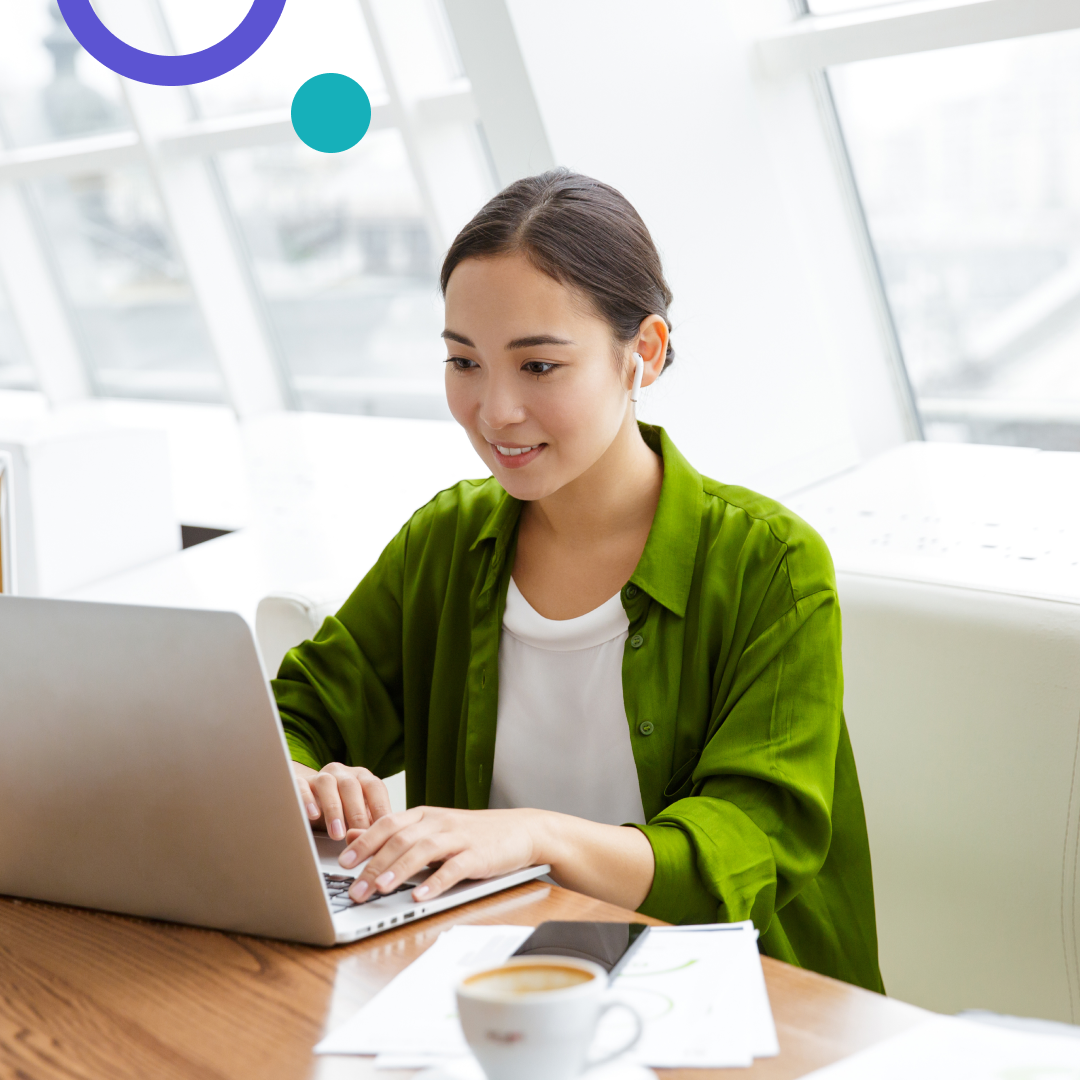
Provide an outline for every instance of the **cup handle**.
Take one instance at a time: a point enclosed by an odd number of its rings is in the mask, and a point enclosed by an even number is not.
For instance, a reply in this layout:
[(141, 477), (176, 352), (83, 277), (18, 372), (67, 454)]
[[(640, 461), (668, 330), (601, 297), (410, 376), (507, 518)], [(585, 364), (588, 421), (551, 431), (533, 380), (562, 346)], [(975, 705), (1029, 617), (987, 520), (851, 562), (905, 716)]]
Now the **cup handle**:
[(585, 1070), (588, 1071), (612, 1061), (635, 1047), (640, 1040), (643, 1033), (643, 1026), (641, 1018), (635, 1009), (627, 1003), (620, 1001), (612, 1001), (602, 1005), (598, 1018), (598, 1025), (601, 1018), (614, 1008), (622, 1008), (629, 1012), (634, 1021), (635, 1031), (631, 1038), (621, 1047), (599, 1058), (587, 1058), (585, 1064)]

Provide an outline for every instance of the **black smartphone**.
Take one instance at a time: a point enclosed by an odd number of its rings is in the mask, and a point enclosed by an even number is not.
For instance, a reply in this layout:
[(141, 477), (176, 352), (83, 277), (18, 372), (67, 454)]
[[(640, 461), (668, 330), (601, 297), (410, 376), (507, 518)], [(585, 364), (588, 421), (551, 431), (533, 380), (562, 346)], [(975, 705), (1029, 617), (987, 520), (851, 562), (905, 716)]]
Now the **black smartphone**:
[(540, 924), (516, 951), (513, 956), (553, 955), (570, 957), (592, 961), (604, 968), (612, 979), (619, 973), (644, 939), (649, 928), (646, 924), (629, 923), (560, 921), (549, 921)]

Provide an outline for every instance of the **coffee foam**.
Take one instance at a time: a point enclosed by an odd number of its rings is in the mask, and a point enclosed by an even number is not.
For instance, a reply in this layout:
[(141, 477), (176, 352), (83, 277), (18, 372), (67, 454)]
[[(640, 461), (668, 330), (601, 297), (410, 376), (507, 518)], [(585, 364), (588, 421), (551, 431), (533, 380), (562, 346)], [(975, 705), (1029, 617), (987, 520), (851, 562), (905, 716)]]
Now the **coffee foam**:
[(511, 965), (478, 973), (463, 980), (464, 987), (499, 996), (511, 997), (562, 990), (590, 982), (596, 977), (591, 972), (575, 967), (546, 963)]

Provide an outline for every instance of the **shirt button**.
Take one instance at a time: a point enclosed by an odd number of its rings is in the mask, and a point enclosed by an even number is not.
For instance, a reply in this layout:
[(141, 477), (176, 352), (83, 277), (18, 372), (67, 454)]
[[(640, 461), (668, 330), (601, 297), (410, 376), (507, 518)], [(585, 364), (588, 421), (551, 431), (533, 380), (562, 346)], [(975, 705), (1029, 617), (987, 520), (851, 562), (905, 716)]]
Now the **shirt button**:
[(632, 648), (637, 649), (643, 645), (644, 639), (642, 635), (639, 633), (632, 636), (629, 642)]
[(655, 726), (653, 722), (648, 720), (643, 720), (638, 726), (638, 730), (641, 735), (646, 736), (651, 735), (655, 729)]
[(632, 599), (637, 596), (639, 591), (637, 587), (633, 585), (628, 585), (625, 591), (625, 595), (627, 599)]

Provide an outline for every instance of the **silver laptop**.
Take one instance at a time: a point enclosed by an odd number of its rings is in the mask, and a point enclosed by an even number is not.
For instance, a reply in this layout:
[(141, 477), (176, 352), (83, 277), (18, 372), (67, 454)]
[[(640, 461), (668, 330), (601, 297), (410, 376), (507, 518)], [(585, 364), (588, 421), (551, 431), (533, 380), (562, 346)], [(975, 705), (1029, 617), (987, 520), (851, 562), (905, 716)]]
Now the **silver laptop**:
[(413, 902), (410, 893), (421, 874), (403, 891), (356, 905), (346, 897), (351, 877), (335, 861), (343, 845), (313, 836), (294, 784), (280, 720), (248, 625), (235, 613), (170, 609), (0, 596), (0, 894), (53, 902), (320, 945), (350, 942), (459, 905), (540, 876), (550, 869), (540, 865), (488, 880), (463, 883), (431, 901)]

